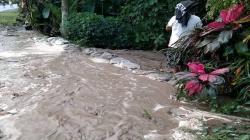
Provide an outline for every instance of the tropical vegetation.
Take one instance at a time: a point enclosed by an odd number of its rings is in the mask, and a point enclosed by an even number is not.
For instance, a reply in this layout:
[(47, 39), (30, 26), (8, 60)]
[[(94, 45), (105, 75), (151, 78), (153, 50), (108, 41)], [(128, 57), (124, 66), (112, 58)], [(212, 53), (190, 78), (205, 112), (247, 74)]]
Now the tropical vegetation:
[[(181, 51), (182, 55), (181, 61), (189, 67), (189, 72), (185, 72), (180, 76), (178, 84), (179, 86), (178, 98), (187, 97), (187, 99), (208, 101), (214, 111), (219, 111), (225, 113), (234, 113), (242, 116), (242, 111), (246, 117), (249, 117), (250, 93), (250, 64), (250, 58), (249, 41), (250, 29), (249, 31), (250, 15), (248, 9), (248, 3), (243, 3), (234, 4), (229, 8), (221, 10), (219, 16), (219, 20), (210, 23), (202, 29), (196, 29), (191, 36), (180, 39), (178, 43), (182, 47)], [(191, 57), (190, 54), (194, 54)]]

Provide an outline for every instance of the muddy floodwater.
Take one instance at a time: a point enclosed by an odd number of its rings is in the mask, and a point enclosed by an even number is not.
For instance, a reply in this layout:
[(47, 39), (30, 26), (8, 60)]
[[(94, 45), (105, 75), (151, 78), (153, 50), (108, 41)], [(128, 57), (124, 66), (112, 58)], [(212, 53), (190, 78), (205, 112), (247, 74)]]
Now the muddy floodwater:
[(171, 139), (171, 130), (177, 127), (178, 123), (174, 116), (166, 111), (160, 111), (163, 107), (175, 108), (179, 106), (173, 101), (169, 99), (170, 95), (175, 93), (175, 89), (168, 84), (148, 79), (144, 77), (133, 74), (129, 71), (114, 67), (109, 64), (99, 64), (93, 62), (79, 50), (70, 48), (65, 45), (52, 45), (47, 41), (46, 37), (33, 31), (27, 31), (15, 28), (11, 29), (1, 28), (0, 37), (0, 139), (3, 140), (145, 140), (163, 140)]

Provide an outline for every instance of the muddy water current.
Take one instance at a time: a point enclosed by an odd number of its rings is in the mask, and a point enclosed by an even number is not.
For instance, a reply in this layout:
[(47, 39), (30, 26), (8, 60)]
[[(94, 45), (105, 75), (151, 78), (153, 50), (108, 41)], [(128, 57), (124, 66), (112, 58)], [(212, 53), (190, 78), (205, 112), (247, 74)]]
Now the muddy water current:
[(160, 110), (165, 107), (174, 108), (180, 106), (168, 97), (176, 90), (168, 84), (148, 79), (144, 77), (133, 74), (129, 71), (114, 67), (109, 64), (99, 64), (93, 62), (79, 50), (70, 48), (65, 45), (52, 45), (47, 41), (46, 37), (33, 31), (27, 31), (20, 29), (9, 29), (1, 28), (0, 35), (0, 139), (3, 140), (166, 140), (171, 139), (171, 130), (177, 127), (179, 121), (167, 111)]

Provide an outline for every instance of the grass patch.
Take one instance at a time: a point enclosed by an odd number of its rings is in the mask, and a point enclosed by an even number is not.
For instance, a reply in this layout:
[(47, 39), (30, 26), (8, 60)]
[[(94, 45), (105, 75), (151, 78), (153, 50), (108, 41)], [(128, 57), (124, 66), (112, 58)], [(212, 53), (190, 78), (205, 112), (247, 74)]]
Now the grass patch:
[(18, 11), (7, 11), (3, 12), (0, 12), (0, 25), (12, 25), (16, 24), (16, 19), (18, 16)]

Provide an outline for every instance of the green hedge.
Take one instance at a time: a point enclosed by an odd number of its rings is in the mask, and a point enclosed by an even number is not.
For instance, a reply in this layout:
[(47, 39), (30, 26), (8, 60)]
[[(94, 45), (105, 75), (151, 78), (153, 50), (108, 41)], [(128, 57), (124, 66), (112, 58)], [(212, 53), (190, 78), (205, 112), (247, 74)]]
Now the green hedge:
[(129, 36), (129, 32), (130, 28), (122, 22), (119, 18), (113, 17), (104, 18), (103, 16), (95, 14), (96, 13), (73, 13), (75, 14), (71, 14), (67, 22), (66, 23), (66, 28), (69, 32), (68, 37), (69, 39), (78, 43), (83, 46), (93, 47), (106, 48), (116, 49), (127, 48), (130, 46)]

